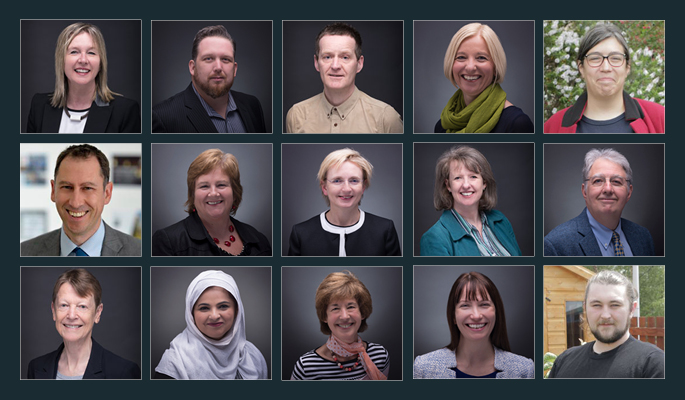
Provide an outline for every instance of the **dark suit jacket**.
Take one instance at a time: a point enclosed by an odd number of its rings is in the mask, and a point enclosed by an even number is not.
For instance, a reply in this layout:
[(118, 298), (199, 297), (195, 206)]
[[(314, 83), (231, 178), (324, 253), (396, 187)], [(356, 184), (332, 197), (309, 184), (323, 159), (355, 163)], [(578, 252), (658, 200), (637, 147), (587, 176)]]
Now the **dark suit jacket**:
[[(215, 127), (194, 91), (191, 83), (185, 90), (154, 106), (152, 110), (152, 133), (218, 133)], [(266, 133), (265, 121), (261, 104), (255, 96), (235, 91), (231, 91), (238, 112), (248, 133)]]
[[(100, 256), (136, 256), (140, 257), (142, 252), (141, 241), (131, 236), (112, 228), (105, 223), (105, 235)], [(21, 243), (21, 256), (60, 256), (60, 229), (58, 229)]]
[[(139, 104), (133, 100), (116, 95), (109, 105), (100, 107), (93, 102), (90, 109), (84, 129), (84, 133), (141, 133), (141, 116)], [(50, 105), (51, 93), (34, 94), (29, 113), (27, 125), (27, 133), (58, 133), (63, 111), (62, 108), (55, 108)]]
[[(197, 213), (191, 213), (187, 218), (163, 229), (156, 231), (152, 238), (152, 256), (225, 256), (229, 255), (215, 244), (202, 223)], [(244, 244), (244, 256), (272, 256), (271, 246), (266, 236), (251, 226), (231, 218), (237, 232)]]
[[(599, 245), (590, 225), (585, 208), (580, 215), (556, 227), (545, 236), (544, 241), (544, 256), (602, 256)], [(653, 240), (649, 231), (644, 227), (622, 218), (621, 221), (621, 226), (632, 252), (634, 256), (655, 256)]]
[[(120, 357), (105, 349), (92, 338), (92, 348), (89, 360), (82, 379), (141, 379), (141, 371), (139, 365)], [(29, 363), (27, 375), (27, 379), (55, 379), (58, 371), (58, 363), (62, 352), (64, 348), (63, 342), (59, 348), (55, 351), (34, 359)]]

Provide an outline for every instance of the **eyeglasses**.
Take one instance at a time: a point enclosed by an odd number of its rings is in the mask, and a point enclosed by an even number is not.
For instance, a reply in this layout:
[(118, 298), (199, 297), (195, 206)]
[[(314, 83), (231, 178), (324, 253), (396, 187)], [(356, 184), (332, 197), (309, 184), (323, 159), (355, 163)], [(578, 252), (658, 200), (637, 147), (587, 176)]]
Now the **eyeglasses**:
[(607, 177), (603, 175), (597, 175), (592, 177), (584, 180), (589, 181), (591, 186), (596, 187), (601, 187), (605, 186), (608, 179), (611, 184), (611, 186), (616, 187), (623, 187), (627, 182), (631, 182), (621, 176), (615, 176)]
[[(363, 180), (358, 178), (351, 178), (347, 180), (349, 186), (357, 186), (363, 182)], [(332, 179), (334, 180), (325, 179), (333, 185), (338, 186), (342, 186), (346, 181), (343, 179)]]
[(598, 53), (591, 53), (593, 54), (586, 55), (585, 58), (589, 66), (593, 67), (597, 67), (601, 66), (605, 59), (608, 59), (609, 64), (613, 67), (619, 67), (623, 65), (627, 57), (625, 54), (617, 53), (611, 53), (607, 56), (604, 56)]

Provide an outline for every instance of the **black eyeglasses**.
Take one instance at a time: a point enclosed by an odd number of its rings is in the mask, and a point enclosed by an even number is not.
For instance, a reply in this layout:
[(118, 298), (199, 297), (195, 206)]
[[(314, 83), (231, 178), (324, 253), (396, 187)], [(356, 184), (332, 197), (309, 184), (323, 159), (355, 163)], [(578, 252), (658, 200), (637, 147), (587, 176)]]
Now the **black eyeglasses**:
[(617, 53), (611, 53), (607, 56), (604, 56), (598, 53), (591, 53), (593, 54), (586, 55), (585, 58), (589, 66), (594, 67), (600, 67), (606, 58), (612, 67), (619, 67), (623, 65), (627, 57), (625, 54)]

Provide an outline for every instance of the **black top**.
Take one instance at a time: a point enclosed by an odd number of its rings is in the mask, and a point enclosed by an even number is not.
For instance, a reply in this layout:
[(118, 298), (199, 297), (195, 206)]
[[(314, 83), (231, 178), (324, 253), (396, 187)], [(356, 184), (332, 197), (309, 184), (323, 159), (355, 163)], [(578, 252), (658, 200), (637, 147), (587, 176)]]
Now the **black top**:
[[(152, 238), (152, 256), (225, 256), (230, 255), (216, 245), (203, 225), (197, 213), (193, 212), (185, 219), (168, 227), (155, 232)], [(250, 256), (272, 256), (271, 244), (266, 237), (251, 226), (231, 218), (234, 226), (244, 245), (244, 249), (241, 255)]]
[[(347, 256), (401, 256), (401, 250), (396, 230), (393, 221), (366, 212), (364, 224), (356, 231), (345, 236), (345, 251)], [(289, 256), (339, 256), (340, 235), (324, 231), (321, 225), (320, 214), (306, 221), (293, 226), (290, 237)]]
[(577, 125), (576, 133), (634, 133), (634, 132), (629, 122), (625, 117), (625, 113), (622, 114), (614, 118), (607, 120), (593, 120), (583, 115)]
[[(92, 338), (92, 346), (89, 360), (82, 379), (141, 379), (141, 370), (137, 364), (122, 358), (105, 349)], [(29, 363), (27, 377), (29, 379), (55, 379), (58, 371), (58, 363), (62, 352), (64, 348), (64, 343), (62, 343), (59, 348), (55, 351), (34, 359)]]
[[(519, 108), (513, 105), (503, 109), (498, 122), (490, 133), (534, 133), (534, 125), (528, 116)], [(442, 127), (441, 120), (438, 120), (435, 126), (434, 133), (446, 133), (446, 129)]]

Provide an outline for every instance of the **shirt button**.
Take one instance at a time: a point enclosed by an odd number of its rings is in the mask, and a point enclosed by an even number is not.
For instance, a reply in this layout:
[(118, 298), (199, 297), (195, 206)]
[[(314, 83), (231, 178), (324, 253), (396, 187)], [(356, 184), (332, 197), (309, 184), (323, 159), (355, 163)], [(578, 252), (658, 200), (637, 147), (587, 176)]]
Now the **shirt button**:
[(339, 125), (336, 123), (334, 123), (334, 127), (337, 127)]

